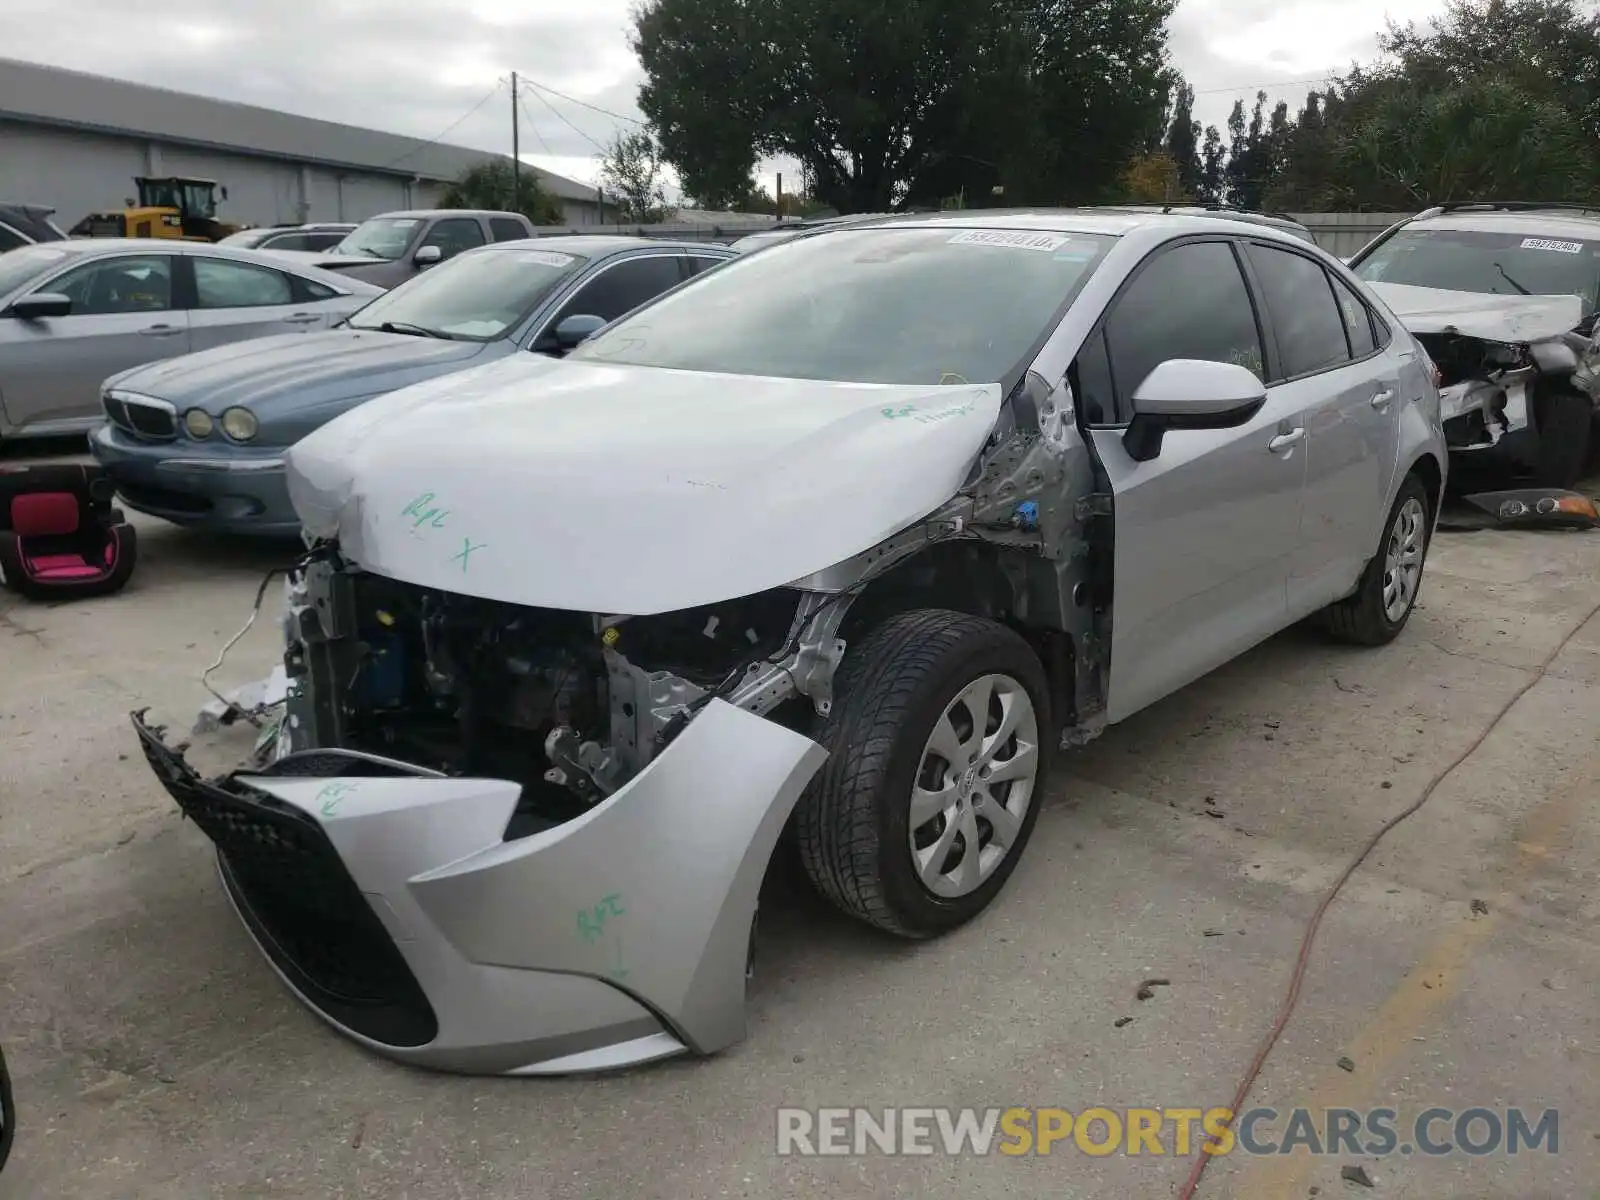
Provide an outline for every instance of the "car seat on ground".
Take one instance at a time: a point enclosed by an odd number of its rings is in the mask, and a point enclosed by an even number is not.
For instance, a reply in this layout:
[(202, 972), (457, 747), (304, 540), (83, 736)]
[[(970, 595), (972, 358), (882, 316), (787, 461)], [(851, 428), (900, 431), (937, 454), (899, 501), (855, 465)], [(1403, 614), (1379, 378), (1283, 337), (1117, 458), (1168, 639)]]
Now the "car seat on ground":
[(112, 504), (112, 484), (98, 466), (63, 465), (36, 467), (0, 467), (0, 579), (13, 590), (33, 600), (52, 600), (105, 595), (123, 589), (133, 572), (137, 551), (136, 531)]

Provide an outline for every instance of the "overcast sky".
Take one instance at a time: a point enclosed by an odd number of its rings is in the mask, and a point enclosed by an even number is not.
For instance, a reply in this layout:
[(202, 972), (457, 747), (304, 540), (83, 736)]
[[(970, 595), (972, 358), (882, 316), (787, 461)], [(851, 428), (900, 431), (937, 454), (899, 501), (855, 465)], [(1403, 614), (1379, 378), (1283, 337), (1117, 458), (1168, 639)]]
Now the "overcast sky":
[[(65, 20), (58, 0), (4, 0), (6, 35), (0, 54), (429, 139), (509, 153), (511, 102), (503, 81), (514, 69), (528, 80), (522, 106), (522, 148), (527, 160), (585, 182), (594, 178), (596, 149), (639, 114), (635, 100), (640, 73), (628, 45), (629, 0), (409, 0), (164, 0), (154, 7), (117, 0), (75, 0)], [(1235, 98), (1251, 103), (1257, 84), (1296, 107), (1307, 89), (1304, 83), (1371, 56), (1385, 19), (1422, 20), (1444, 9), (1444, 0), (1182, 0), (1172, 26), (1172, 56), (1197, 90), (1198, 117), (1221, 127)]]

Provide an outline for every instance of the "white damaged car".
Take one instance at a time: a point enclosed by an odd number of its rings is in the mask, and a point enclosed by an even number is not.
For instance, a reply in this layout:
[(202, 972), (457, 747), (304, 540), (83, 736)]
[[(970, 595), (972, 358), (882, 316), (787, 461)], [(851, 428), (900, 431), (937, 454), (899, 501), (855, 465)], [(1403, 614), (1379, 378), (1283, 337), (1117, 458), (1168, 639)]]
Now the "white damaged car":
[(290, 451), (291, 496), (315, 544), (289, 574), (287, 716), (262, 764), (203, 780), (140, 714), (134, 720), (155, 773), (217, 847), (224, 887), (265, 955), (298, 997), (350, 1038), (403, 1061), (454, 1071), (523, 1074), (590, 1070), (724, 1048), (742, 1038), (758, 891), (780, 838), (789, 835), (818, 889), (848, 913), (904, 938), (933, 937), (981, 913), (1007, 882), (1038, 818), (1053, 749), (1077, 744), (1313, 613), (1343, 639), (1378, 646), (1401, 632), (1415, 603), (1447, 467), (1436, 392), (1421, 348), (1342, 263), (1288, 232), (1219, 216), (1072, 212), (928, 215), (810, 233), (705, 274), (605, 328), (561, 361), (525, 355), (377, 399), (315, 432)]

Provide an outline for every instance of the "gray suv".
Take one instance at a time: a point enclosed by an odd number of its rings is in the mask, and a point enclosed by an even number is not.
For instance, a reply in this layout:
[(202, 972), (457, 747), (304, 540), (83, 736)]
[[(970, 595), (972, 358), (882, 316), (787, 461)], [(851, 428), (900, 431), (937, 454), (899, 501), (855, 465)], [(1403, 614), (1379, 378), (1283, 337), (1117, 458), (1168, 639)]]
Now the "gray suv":
[(393, 287), (420, 272), (459, 253), (491, 243), (535, 237), (539, 231), (525, 215), (501, 211), (440, 209), (391, 212), (369, 218), (353, 229), (327, 253), (315, 257), (316, 266), (340, 272), (384, 288)]
[(1485, 202), (1436, 206), (1391, 227), (1351, 259), (1351, 269), (1379, 293), (1429, 352), (1440, 373), (1445, 430), (1455, 457), (1531, 478), (1536, 485), (1570, 489), (1586, 469), (1600, 397), (1600, 343), (1596, 339), (1596, 312), (1600, 305), (1600, 211), (1569, 205), (1528, 202)]

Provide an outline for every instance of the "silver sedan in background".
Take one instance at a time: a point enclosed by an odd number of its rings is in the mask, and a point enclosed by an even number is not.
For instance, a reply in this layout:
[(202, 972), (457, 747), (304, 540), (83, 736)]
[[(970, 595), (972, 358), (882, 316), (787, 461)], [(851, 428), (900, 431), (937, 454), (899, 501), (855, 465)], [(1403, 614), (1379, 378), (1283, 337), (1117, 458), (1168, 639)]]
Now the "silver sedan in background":
[(287, 263), (271, 253), (176, 240), (88, 239), (45, 243), (10, 251), (0, 258), (0, 439), (85, 432), (102, 417), (100, 384), (111, 375), (134, 366), (268, 334), (329, 328), (382, 292), (376, 286), (313, 267)]

